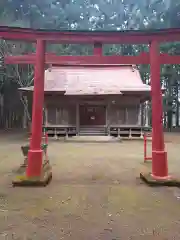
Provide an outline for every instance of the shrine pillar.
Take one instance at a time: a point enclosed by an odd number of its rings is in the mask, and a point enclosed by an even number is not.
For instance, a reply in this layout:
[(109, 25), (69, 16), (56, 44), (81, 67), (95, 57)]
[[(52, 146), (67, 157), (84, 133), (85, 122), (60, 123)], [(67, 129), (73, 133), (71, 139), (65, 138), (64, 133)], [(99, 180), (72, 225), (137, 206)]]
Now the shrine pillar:
[(94, 43), (94, 45), (93, 54), (97, 56), (102, 56), (103, 54), (103, 48), (102, 43)]
[(35, 69), (34, 84), (33, 100), (32, 115), (32, 125), (31, 134), (32, 132), (30, 143), (30, 148), (28, 154), (28, 163), (27, 167), (26, 172), (27, 177), (37, 177), (41, 176), (42, 166), (43, 152), (41, 147), (42, 135), (43, 110), (44, 96), (44, 82), (45, 60), (45, 54), (46, 44), (44, 40), (37, 40), (36, 51)]
[(150, 59), (151, 79), (151, 83), (152, 105), (152, 177), (155, 179), (167, 179), (168, 177), (168, 172), (167, 153), (165, 150), (164, 138), (163, 127), (163, 123), (162, 119), (163, 115), (162, 100), (162, 92), (160, 80), (160, 56), (158, 44), (156, 41), (152, 41), (150, 45)]

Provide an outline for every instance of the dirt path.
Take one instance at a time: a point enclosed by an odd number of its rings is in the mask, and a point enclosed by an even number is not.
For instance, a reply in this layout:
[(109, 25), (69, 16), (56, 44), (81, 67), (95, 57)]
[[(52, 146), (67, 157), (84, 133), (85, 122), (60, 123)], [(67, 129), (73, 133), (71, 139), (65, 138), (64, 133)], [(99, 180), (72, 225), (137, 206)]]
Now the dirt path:
[[(129, 239), (136, 240), (143, 239), (147, 240), (156, 239), (161, 240), (180, 239), (180, 190), (175, 188), (150, 188), (143, 184), (138, 178), (140, 170), (145, 166), (142, 164), (143, 154), (143, 147), (142, 142), (130, 142), (97, 144), (79, 143), (66, 143), (50, 142), (49, 151), (53, 168), (53, 180), (50, 185), (45, 188), (11, 188), (11, 182), (12, 172), (22, 160), (20, 149), (21, 140), (16, 141), (14, 139), (4, 138), (0, 140), (0, 180), (1, 184), (0, 197), (0, 239), (10, 239), (57, 240), (64, 239), (81, 240), (110, 240)], [(176, 141), (168, 135), (168, 142), (167, 147), (169, 160), (170, 172), (177, 174), (180, 168), (179, 154), (179, 149), (180, 137), (176, 136)]]

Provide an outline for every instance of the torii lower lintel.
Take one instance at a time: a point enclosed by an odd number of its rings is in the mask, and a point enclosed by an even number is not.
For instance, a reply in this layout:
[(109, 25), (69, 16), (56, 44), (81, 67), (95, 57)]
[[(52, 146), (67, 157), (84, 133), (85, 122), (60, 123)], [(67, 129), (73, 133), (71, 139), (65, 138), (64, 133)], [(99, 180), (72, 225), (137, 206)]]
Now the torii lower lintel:
[[(52, 53), (46, 53), (46, 64), (61, 65), (81, 65), (86, 64), (90, 65), (103, 64), (110, 64), (114, 65), (119, 64), (136, 64), (134, 65), (143, 64), (150, 64), (150, 57), (149, 53), (143, 52), (136, 56), (101, 56), (100, 53), (102, 52), (101, 48), (98, 48), (94, 50), (95, 55), (91, 56), (58, 56)], [(36, 55), (34, 54), (28, 54), (30, 55), (14, 56), (5, 56), (5, 63), (8, 64), (35, 64)], [(176, 55), (177, 56), (172, 56), (164, 53), (159, 55), (159, 63), (162, 64), (180, 64), (180, 56)]]

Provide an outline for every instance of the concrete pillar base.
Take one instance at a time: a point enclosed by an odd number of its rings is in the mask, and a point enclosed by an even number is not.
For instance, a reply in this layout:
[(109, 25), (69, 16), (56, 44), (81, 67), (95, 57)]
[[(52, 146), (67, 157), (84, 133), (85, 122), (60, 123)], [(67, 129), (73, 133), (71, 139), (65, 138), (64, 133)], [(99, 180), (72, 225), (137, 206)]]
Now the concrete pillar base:
[(140, 177), (147, 185), (152, 186), (161, 186), (176, 187), (180, 187), (180, 179), (173, 178), (169, 176), (166, 176), (168, 177), (162, 179), (162, 178), (160, 179), (154, 178), (151, 173), (147, 172), (142, 172), (141, 174), (140, 172)]
[(51, 181), (52, 177), (52, 169), (50, 165), (49, 161), (46, 161), (42, 166), (42, 168), (41, 175), (36, 177), (28, 177), (26, 174), (26, 170), (27, 166), (26, 165), (22, 165), (19, 169), (19, 174), (16, 172), (15, 176), (12, 182), (12, 184), (14, 187), (19, 186), (25, 187), (26, 186), (45, 186)]

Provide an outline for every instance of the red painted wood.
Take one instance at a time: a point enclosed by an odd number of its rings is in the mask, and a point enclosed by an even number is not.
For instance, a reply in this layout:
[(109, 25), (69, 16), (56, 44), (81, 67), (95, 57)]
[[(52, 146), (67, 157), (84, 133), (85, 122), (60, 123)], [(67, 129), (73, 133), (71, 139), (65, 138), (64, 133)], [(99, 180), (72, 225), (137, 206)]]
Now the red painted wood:
[(151, 78), (151, 82), (152, 104), (152, 130), (153, 128), (152, 135), (152, 176), (156, 179), (164, 179), (168, 178), (168, 173), (167, 154), (165, 151), (164, 139), (163, 126), (162, 119), (163, 115), (162, 102), (162, 95), (160, 79), (160, 59), (159, 54), (158, 43), (154, 41), (154, 42), (151, 43), (150, 50), (150, 56)]
[[(81, 65), (86, 64), (91, 65), (102, 64), (116, 64), (146, 64), (150, 64), (149, 53), (143, 52), (140, 55), (136, 56), (97, 56), (101, 53), (102, 49), (96, 49), (95, 52), (96, 56), (58, 56), (54, 55), (56, 54), (46, 53), (46, 64), (61, 65)], [(30, 55), (14, 56), (5, 56), (5, 63), (8, 64), (35, 64), (35, 54), (28, 54)], [(180, 64), (180, 56), (173, 56), (166, 54), (160, 54), (159, 60), (161, 65), (162, 64)]]
[(143, 140), (144, 138), (144, 162), (148, 161), (152, 161), (152, 157), (148, 156), (147, 151), (147, 140), (148, 142), (147, 137), (152, 137), (152, 136), (151, 132), (150, 134), (148, 133), (144, 133)]
[(66, 31), (66, 32), (50, 30), (37, 30), (22, 28), (17, 28), (0, 26), (0, 38), (7, 39), (17, 40), (36, 41), (36, 39), (40, 39), (48, 41), (53, 41), (65, 43), (96, 43), (96, 42), (105, 44), (112, 43), (123, 43), (125, 44), (132, 43), (136, 44), (145, 43), (150, 44), (148, 43), (155, 40), (160, 42), (171, 41), (180, 41), (180, 28), (174, 29), (173, 28), (160, 30), (148, 31), (117, 31), (111, 32), (105, 31), (107, 32), (99, 31), (100, 32), (92, 31), (84, 31), (80, 32), (76, 31)]
[[(140, 64), (148, 64), (148, 55), (145, 53), (143, 53), (139, 56), (96, 56), (55, 56), (46, 54), (46, 64), (61, 65), (75, 65), (86, 64), (90, 65), (101, 64)], [(29, 55), (26, 55), (22, 56), (6, 56), (5, 59), (5, 63), (8, 64), (25, 64), (29, 63), (30, 64), (34, 64), (35, 62), (35, 58), (33, 55), (27, 56)]]
[(160, 54), (160, 60), (159, 58), (160, 64), (180, 64), (180, 55), (171, 55), (164, 53), (165, 54)]
[(41, 175), (42, 165), (42, 159), (43, 155), (41, 147), (42, 133), (43, 112), (44, 94), (44, 81), (45, 59), (45, 42), (41, 40), (37, 40), (36, 59), (35, 71), (34, 84), (33, 100), (32, 121), (32, 135), (30, 143), (30, 149), (28, 153), (28, 164), (27, 168), (26, 173), (28, 177), (38, 177)]

